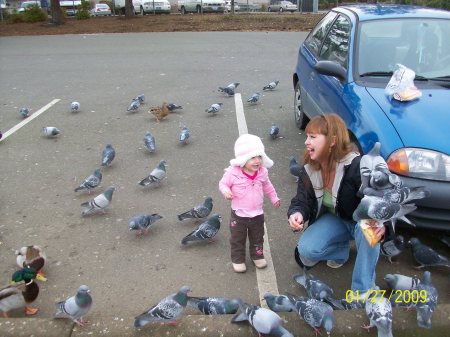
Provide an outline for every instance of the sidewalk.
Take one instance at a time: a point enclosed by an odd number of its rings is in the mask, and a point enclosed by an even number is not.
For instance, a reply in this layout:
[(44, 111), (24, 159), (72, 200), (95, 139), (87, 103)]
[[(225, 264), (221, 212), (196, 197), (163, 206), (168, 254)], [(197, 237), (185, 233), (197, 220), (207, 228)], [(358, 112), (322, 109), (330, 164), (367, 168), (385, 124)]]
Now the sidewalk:
[[(145, 336), (196, 337), (243, 337), (258, 336), (255, 331), (248, 323), (230, 324), (232, 315), (215, 316), (195, 315), (183, 316), (176, 327), (164, 325), (159, 323), (145, 326), (137, 331), (133, 326), (133, 318), (105, 317), (93, 317), (89, 316), (85, 317), (88, 321), (85, 327), (81, 328), (66, 319), (55, 320), (34, 318), (20, 318), (0, 319), (0, 337), (69, 337), (92, 336), (109, 336), (114, 337)], [(394, 308), (393, 336), (398, 337), (404, 336), (413, 337), (425, 336), (440, 337), (449, 336), (450, 324), (450, 304), (442, 304), (437, 307), (432, 319), (432, 330), (417, 328), (415, 309), (409, 310)], [(374, 328), (369, 334), (360, 326), (368, 324), (368, 318), (363, 310), (354, 310), (352, 311), (335, 311), (335, 327), (331, 335), (340, 337), (363, 336), (377, 336)], [(312, 329), (294, 313), (283, 313), (279, 315), (287, 322), (283, 325), (295, 336), (315, 336)], [(323, 330), (323, 335), (327, 334)]]

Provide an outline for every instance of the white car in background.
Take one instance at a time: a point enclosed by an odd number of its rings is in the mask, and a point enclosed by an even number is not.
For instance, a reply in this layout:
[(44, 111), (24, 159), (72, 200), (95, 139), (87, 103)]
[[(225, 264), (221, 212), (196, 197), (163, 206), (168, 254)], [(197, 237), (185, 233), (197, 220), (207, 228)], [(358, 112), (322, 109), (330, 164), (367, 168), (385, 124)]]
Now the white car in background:
[(169, 1), (167, 0), (143, 0), (142, 9), (142, 11), (141, 11), (143, 15), (151, 13), (163, 13), (170, 14), (171, 10), (171, 5)]
[[(231, 12), (232, 8), (231, 7), (231, 0), (226, 0), (225, 3), (225, 9), (227, 12)], [(234, 8), (235, 12), (240, 11), (240, 7), (238, 3), (235, 0), (234, 4)]]
[(111, 11), (110, 7), (106, 4), (101, 3), (95, 5), (94, 8), (91, 9), (90, 14), (92, 16), (111, 16)]
[(24, 1), (18, 9), (17, 11), (20, 13), (23, 12), (29, 7), (35, 5), (33, 6), (38, 6), (40, 9), (41, 7), (40, 1)]
[(268, 7), (268, 12), (281, 12), (288, 11), (293, 12), (297, 11), (297, 5), (289, 1), (271, 1), (271, 2)]

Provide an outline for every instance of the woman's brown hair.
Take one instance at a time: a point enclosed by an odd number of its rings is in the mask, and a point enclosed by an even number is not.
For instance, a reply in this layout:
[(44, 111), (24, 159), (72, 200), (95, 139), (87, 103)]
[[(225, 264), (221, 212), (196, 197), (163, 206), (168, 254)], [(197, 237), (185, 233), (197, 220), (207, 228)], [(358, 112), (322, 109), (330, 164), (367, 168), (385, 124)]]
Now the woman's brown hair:
[[(326, 146), (329, 148), (328, 165), (329, 170), (333, 167), (335, 162), (338, 162), (343, 159), (346, 155), (354, 150), (354, 149), (350, 141), (349, 133), (343, 120), (335, 113), (333, 113), (326, 115), (322, 115), (312, 118), (306, 127), (305, 132), (313, 134), (321, 134), (326, 136), (327, 141)], [(315, 170), (320, 170), (321, 168), (320, 163), (311, 159), (307, 150), (305, 149), (303, 160), (304, 164), (308, 164)], [(334, 146), (332, 144), (334, 139)]]

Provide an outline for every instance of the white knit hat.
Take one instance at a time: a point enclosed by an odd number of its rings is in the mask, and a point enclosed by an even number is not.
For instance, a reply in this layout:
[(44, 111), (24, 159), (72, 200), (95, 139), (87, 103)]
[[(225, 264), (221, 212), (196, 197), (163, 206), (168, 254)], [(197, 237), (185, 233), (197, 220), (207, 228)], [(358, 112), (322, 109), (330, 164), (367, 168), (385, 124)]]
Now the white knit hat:
[(248, 134), (243, 134), (236, 140), (234, 148), (235, 158), (230, 161), (230, 166), (238, 166), (243, 167), (248, 160), (256, 156), (262, 156), (262, 163), (264, 167), (269, 168), (273, 166), (273, 162), (265, 153), (265, 149), (263, 144), (260, 138), (254, 135)]

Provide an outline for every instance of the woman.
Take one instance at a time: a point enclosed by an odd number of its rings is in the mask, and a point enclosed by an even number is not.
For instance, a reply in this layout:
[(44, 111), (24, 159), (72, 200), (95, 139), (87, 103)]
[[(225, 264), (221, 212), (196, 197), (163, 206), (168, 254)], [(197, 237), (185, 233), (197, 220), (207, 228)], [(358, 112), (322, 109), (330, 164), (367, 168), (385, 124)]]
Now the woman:
[[(335, 114), (316, 116), (307, 124), (304, 158), (304, 167), (298, 181), (297, 195), (292, 199), (288, 212), (289, 223), (291, 228), (294, 232), (305, 230), (302, 234), (295, 250), (295, 259), (300, 266), (309, 269), (320, 261), (327, 260), (327, 265), (332, 268), (339, 268), (349, 259), (349, 240), (356, 240), (357, 255), (352, 277), (352, 284), (351, 289), (357, 294), (363, 294), (375, 286), (375, 270), (379, 254), (379, 243), (372, 248), (364, 237), (361, 229), (352, 219), (352, 215), (361, 200), (357, 194), (361, 185), (360, 166), (360, 155), (353, 151), (345, 124), (341, 118)], [(380, 237), (384, 234), (384, 225), (374, 233)], [(306, 221), (310, 225), (305, 229)]]

